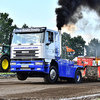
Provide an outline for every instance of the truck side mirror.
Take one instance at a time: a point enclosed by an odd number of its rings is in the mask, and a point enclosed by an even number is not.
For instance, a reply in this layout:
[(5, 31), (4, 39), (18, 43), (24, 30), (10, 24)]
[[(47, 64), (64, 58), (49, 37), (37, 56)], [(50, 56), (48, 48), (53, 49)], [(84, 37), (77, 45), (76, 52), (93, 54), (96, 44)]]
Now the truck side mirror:
[(47, 46), (51, 44), (50, 43), (46, 43)]

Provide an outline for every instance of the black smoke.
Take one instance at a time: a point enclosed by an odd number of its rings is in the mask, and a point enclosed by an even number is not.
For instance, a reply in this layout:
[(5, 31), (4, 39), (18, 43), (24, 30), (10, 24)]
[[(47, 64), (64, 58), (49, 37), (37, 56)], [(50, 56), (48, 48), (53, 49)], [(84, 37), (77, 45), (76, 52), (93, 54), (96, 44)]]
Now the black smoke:
[[(81, 6), (88, 7), (90, 9), (92, 9), (96, 11), (99, 16), (100, 16), (100, 0), (59, 0), (58, 3), (59, 6), (62, 6), (60, 8), (56, 8), (55, 13), (56, 11), (57, 17), (56, 22), (57, 20), (57, 25), (58, 29), (61, 29), (61, 26), (62, 28), (65, 23), (66, 25), (70, 22), (74, 23), (74, 24), (80, 19), (83, 17), (81, 10)], [(77, 13), (76, 16), (73, 14)]]

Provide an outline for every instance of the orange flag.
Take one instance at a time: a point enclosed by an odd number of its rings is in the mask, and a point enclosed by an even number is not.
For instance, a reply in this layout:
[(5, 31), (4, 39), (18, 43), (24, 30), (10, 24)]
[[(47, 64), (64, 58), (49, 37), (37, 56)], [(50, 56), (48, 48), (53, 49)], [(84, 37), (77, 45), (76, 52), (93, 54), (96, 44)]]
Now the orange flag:
[(66, 45), (67, 52), (74, 52), (76, 51), (72, 49), (67, 46)]

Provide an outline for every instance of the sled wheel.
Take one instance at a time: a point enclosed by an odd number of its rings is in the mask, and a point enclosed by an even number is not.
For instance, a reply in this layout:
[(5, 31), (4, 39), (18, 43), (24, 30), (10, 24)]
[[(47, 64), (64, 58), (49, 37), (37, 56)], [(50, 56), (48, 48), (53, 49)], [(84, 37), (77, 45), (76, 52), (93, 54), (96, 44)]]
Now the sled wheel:
[(44, 82), (55, 83), (58, 79), (58, 72), (56, 67), (55, 66), (51, 66), (50, 69), (49, 74), (46, 74), (44, 80), (46, 81)]
[(10, 67), (10, 61), (9, 57), (5, 56), (1, 58), (1, 63), (0, 67), (2, 68), (0, 68), (2, 72), (8, 72)]

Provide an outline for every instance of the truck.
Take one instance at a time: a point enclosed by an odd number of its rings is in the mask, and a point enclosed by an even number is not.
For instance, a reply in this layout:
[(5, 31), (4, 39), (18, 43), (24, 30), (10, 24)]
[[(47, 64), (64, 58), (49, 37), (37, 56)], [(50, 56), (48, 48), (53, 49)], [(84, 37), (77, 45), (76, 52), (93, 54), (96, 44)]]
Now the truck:
[(96, 81), (100, 80), (100, 58), (94, 57), (77, 57), (77, 65), (80, 65), (84, 67), (84, 70), (82, 72), (82, 77), (86, 80), (92, 81)]
[(11, 46), (11, 54), (10, 58), (11, 60), (10, 64), (11, 68), (11, 72), (16, 72), (17, 74), (17, 78), (20, 80), (26, 80), (28, 76), (29, 77), (43, 77), (45, 82), (53, 83), (57, 82), (58, 78), (62, 80), (62, 79), (66, 79), (68, 82), (72, 82), (79, 83), (82, 81), (82, 77), (80, 69), (81, 70), (83, 70), (83, 66), (77, 65), (73, 63), (75, 62), (65, 59), (61, 59), (61, 30), (57, 31), (52, 30), (47, 28), (48, 27), (33, 27), (31, 28), (23, 28), (15, 29), (13, 30)]
[(0, 45), (0, 72), (8, 72), (10, 69), (10, 45), (6, 45), (2, 44), (4, 45)]

